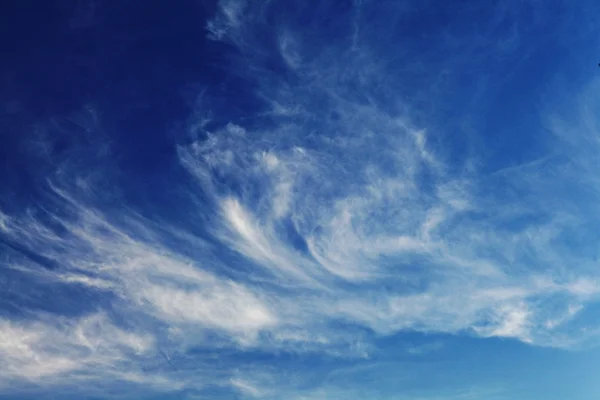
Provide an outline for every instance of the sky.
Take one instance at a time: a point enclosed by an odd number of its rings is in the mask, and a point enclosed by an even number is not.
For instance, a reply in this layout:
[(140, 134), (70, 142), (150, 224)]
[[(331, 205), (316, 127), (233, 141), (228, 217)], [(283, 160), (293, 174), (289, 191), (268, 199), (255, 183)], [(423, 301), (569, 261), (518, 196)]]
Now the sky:
[(417, 1), (181, 0), (176, 2), (87, 0), (42, 2), (5, 0), (0, 6), (0, 259), (0, 399), (126, 399), (407, 400), (596, 399), (600, 388), (600, 117), (600, 3), (591, 0)]

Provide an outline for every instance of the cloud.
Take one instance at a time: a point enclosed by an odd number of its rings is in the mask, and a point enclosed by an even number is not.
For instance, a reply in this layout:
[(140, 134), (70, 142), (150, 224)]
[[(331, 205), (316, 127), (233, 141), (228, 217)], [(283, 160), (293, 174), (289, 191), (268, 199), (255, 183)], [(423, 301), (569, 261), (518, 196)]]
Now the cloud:
[[(565, 276), (561, 268), (575, 257), (568, 248), (558, 249), (553, 244), (583, 221), (568, 205), (545, 201), (550, 193), (557, 192), (570, 177), (554, 167), (552, 179), (543, 175), (552, 159), (487, 175), (475, 170), (471, 159), (458, 160), (465, 168), (447, 162), (452, 156), (443, 149), (444, 135), (412, 124), (404, 103), (396, 96), (384, 106), (387, 92), (377, 85), (384, 76), (388, 86), (400, 85), (359, 41), (349, 48), (335, 44), (318, 46), (305, 55), (300, 33), (289, 27), (273, 31), (282, 57), (297, 79), (291, 91), (284, 77), (280, 86), (258, 75), (248, 78), (257, 83), (261, 97), (274, 106), (268, 128), (233, 127), (229, 122), (202, 135), (207, 137), (179, 150), (182, 163), (198, 178), (200, 186), (215, 197), (220, 205), (222, 220), (214, 220), (215, 232), (230, 232), (220, 236), (228, 245), (263, 267), (267, 265), (277, 276), (301, 280), (303, 272), (323, 285), (305, 299), (310, 304), (329, 319), (349, 321), (388, 334), (407, 329), (455, 333), (468, 330), (482, 336), (510, 337), (541, 345), (550, 343), (545, 325), (548, 298), (563, 299), (565, 308), (589, 288), (590, 294), (597, 292), (591, 283), (594, 275)], [(236, 41), (242, 31), (268, 29), (255, 17), (264, 9), (246, 6), (244, 28), (235, 23), (221, 40), (232, 40), (240, 50), (258, 53), (270, 51), (247, 41)], [(212, 183), (223, 179), (241, 183), (235, 197)], [(509, 52), (518, 47), (518, 28), (513, 26), (508, 33)], [(387, 281), (393, 288), (377, 294), (370, 289)], [(281, 227), (281, 217), (290, 219), (294, 236)], [(252, 68), (261, 69), (263, 59), (252, 59)], [(351, 90), (345, 77), (352, 78), (357, 90)], [(355, 285), (352, 292), (342, 289), (348, 283)], [(347, 56), (355, 62), (348, 66)], [(282, 114), (279, 109), (294, 110)], [(280, 301), (289, 301), (279, 293)]]
[(149, 310), (166, 321), (175, 324), (198, 324), (202, 326), (215, 327), (235, 334), (237, 332), (242, 335), (254, 333), (277, 324), (277, 318), (254, 296), (250, 292), (239, 285), (233, 284), (203, 288), (199, 287), (183, 290), (176, 287), (166, 287), (162, 285), (148, 284), (141, 288), (136, 294), (141, 302), (149, 303)]
[(233, 386), (238, 389), (243, 393), (248, 394), (253, 397), (260, 397), (264, 396), (264, 392), (251, 384), (243, 380), (239, 379), (231, 379), (230, 381)]
[(210, 35), (210, 37), (216, 40), (221, 40), (233, 31), (238, 31), (242, 26), (244, 22), (243, 15), (245, 4), (244, 0), (227, 0), (218, 2), (219, 12), (215, 18), (207, 22), (207, 29)]
[(292, 265), (288, 266), (289, 262), (284, 258), (279, 258), (275, 252), (268, 238), (263, 235), (260, 229), (236, 199), (228, 198), (223, 201), (222, 208), (225, 220), (231, 228), (232, 233), (239, 235), (241, 240), (233, 241), (234, 245), (245, 244), (245, 246), (240, 247), (240, 251), (246, 254), (260, 262), (269, 263), (279, 268), (296, 272), (296, 268)]
[(2, 213), (0, 213), (0, 228), (2, 231), (6, 231), (8, 230), (9, 218), (8, 216)]
[[(8, 387), (18, 386), (21, 379), (38, 384), (63, 384), (78, 379), (93, 381), (116, 378), (132, 383), (172, 390), (182, 387), (181, 379), (160, 371), (161, 347), (167, 346), (177, 353), (190, 347), (212, 343), (219, 346), (216, 337), (206, 342), (208, 336), (215, 335), (228, 346), (255, 346), (261, 331), (276, 328), (279, 323), (277, 313), (263, 297), (241, 283), (215, 275), (186, 257), (173, 253), (159, 241), (154, 224), (134, 214), (127, 215), (125, 226), (115, 225), (100, 211), (87, 206), (53, 184), (49, 192), (61, 209), (69, 209), (69, 215), (49, 214), (11, 219), (4, 238), (19, 243), (29, 249), (40, 249), (39, 254), (57, 266), (51, 270), (40, 269), (37, 264), (15, 253), (6, 261), (8, 267), (23, 274), (42, 288), (66, 295), (69, 287), (76, 286), (88, 291), (98, 290), (109, 298), (107, 303), (81, 304), (78, 312), (82, 315), (73, 317), (38, 314), (37, 306), (30, 303), (29, 289), (19, 294), (22, 312), (34, 313), (30, 322), (15, 318), (3, 319), (1, 332), (5, 340), (2, 348), (3, 368), (0, 373), (12, 382)], [(111, 313), (94, 311), (110, 304)], [(72, 300), (59, 297), (53, 304)], [(157, 366), (142, 370), (144, 364)], [(187, 387), (198, 387), (189, 382), (186, 377)]]
[(407, 348), (407, 352), (412, 355), (423, 355), (431, 353), (439, 350), (443, 348), (444, 346), (443, 342), (439, 341), (432, 341), (434, 342), (424, 344), (411, 346)]
[(153, 336), (126, 331), (114, 326), (105, 314), (95, 313), (73, 321), (63, 319), (53, 321), (46, 317), (47, 321), (19, 322), (3, 319), (0, 323), (0, 334), (2, 338), (0, 352), (4, 361), (0, 373), (6, 381), (4, 386), (11, 380), (22, 378), (38, 383), (59, 384), (78, 376), (82, 380), (91, 375), (95, 379), (98, 375), (105, 376), (119, 373), (121, 368), (132, 367), (138, 369), (132, 362), (136, 358), (149, 352), (154, 348)]
[[(0, 320), (0, 373), (9, 388), (29, 381), (39, 385), (117, 379), (172, 391), (213, 385), (251, 397), (274, 397), (286, 391), (288, 398), (347, 398), (356, 395), (333, 385), (315, 391), (293, 381), (285, 391), (283, 373), (264, 361), (287, 355), (364, 362), (380, 355), (379, 339), (410, 332), (508, 338), (540, 346), (575, 347), (598, 335), (592, 326), (585, 332), (572, 324), (598, 297), (597, 249), (598, 187), (595, 159), (598, 150), (596, 113), (585, 106), (597, 100), (593, 92), (583, 95), (580, 115), (563, 120), (559, 114), (547, 119), (556, 151), (522, 164), (493, 168), (453, 148), (451, 132), (421, 116), (403, 93), (410, 85), (406, 70), (396, 74), (395, 65), (377, 57), (377, 44), (358, 16), (340, 28), (355, 32), (351, 42), (306, 43), (318, 32), (305, 33), (290, 23), (270, 27), (266, 22), (269, 3), (254, 4), (231, 0), (219, 2), (217, 15), (206, 25), (211, 40), (229, 42), (243, 57), (229, 66), (256, 91), (250, 94), (265, 107), (250, 118), (212, 111), (209, 91), (188, 122), (189, 140), (174, 144), (186, 185), (173, 187), (188, 203), (175, 199), (172, 205), (181, 222), (142, 210), (119, 200), (116, 207), (103, 205), (103, 194), (67, 164), (41, 190), (44, 204), (21, 212), (0, 212), (0, 234), (8, 255), (0, 263), (29, 282), (10, 294), (19, 311)], [(518, 47), (517, 27), (501, 46), (508, 52)], [(438, 342), (409, 348), (410, 354), (421, 354), (438, 349)], [(475, 398), (479, 393), (467, 391), (446, 398)], [(63, 302), (77, 302), (77, 312), (67, 313)], [(57, 295), (48, 302), (36, 290)]]

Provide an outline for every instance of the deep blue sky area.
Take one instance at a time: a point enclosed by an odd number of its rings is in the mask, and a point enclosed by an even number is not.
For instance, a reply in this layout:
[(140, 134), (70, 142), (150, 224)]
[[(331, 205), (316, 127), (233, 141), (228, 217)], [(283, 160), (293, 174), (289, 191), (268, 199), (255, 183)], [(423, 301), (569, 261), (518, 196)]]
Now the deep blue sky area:
[(591, 0), (413, 1), (180, 0), (175, 2), (124, 0), (26, 1), (0, 3), (0, 399), (120, 399), (411, 400), (598, 399), (600, 354), (600, 188), (598, 156), (600, 152), (600, 5)]

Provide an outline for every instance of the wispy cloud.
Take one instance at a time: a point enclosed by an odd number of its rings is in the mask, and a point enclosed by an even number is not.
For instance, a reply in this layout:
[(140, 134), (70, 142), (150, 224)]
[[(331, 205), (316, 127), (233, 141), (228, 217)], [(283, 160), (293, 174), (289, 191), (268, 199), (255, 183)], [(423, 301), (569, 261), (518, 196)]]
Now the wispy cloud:
[[(548, 164), (526, 166), (488, 176), (468, 168), (460, 170), (444, 161), (449, 157), (440, 146), (431, 146), (427, 130), (415, 127), (401, 110), (401, 100), (384, 108), (377, 103), (382, 93), (373, 89), (381, 75), (391, 84), (395, 82), (386, 71), (386, 66), (371, 59), (367, 48), (324, 46), (312, 49), (310, 62), (301, 62), (299, 33), (289, 29), (279, 32), (279, 52), (300, 82), (294, 91), (282, 90), (257, 76), (261, 95), (276, 106), (296, 110), (292, 113), (273, 113), (274, 127), (245, 133), (255, 139), (250, 143), (227, 133), (232, 127), (210, 133), (212, 149), (228, 148), (240, 162), (220, 164), (220, 172), (245, 183), (236, 200), (214, 191), (216, 197), (223, 197), (225, 225), (233, 226), (242, 239), (232, 245), (253, 260), (273, 258), (269, 261), (280, 268), (295, 264), (315, 276), (329, 289), (309, 301), (317, 301), (334, 293), (335, 300), (322, 310), (329, 318), (350, 320), (384, 332), (413, 329), (453, 332), (470, 330), (483, 336), (515, 337), (526, 342), (546, 343), (545, 299), (566, 296), (565, 307), (583, 300), (575, 288), (583, 288), (594, 280), (593, 275), (565, 276), (564, 271), (574, 249), (555, 249), (552, 244), (567, 231), (582, 223), (586, 216), (578, 214), (567, 204), (559, 209), (543, 203), (548, 194), (559, 190), (570, 174), (554, 169), (551, 182), (542, 175)], [(293, 180), (286, 179), (285, 209), (304, 251), (294, 251), (277, 224), (281, 213), (273, 210), (282, 189), (273, 183), (286, 176), (275, 166), (294, 165)], [(345, 281), (368, 286), (391, 278), (396, 284), (394, 290), (379, 295), (344, 292), (339, 285)], [(258, 51), (252, 43), (235, 41), (241, 31), (233, 28), (220, 40), (231, 40), (244, 51)], [(248, 7), (245, 20), (266, 29), (256, 17), (258, 10)], [(353, 75), (358, 91), (349, 91), (347, 82), (339, 78), (347, 72)], [(190, 170), (197, 175), (206, 175), (207, 164), (197, 162)], [(509, 31), (511, 45), (505, 51), (518, 47), (517, 27)], [(208, 150), (202, 158), (230, 160)], [(302, 146), (302, 158), (295, 157), (292, 150)], [(321, 133), (315, 137), (306, 130), (313, 126)], [(346, 56), (356, 61), (351, 68), (344, 62)], [(572, 157), (580, 158), (578, 143)], [(472, 160), (463, 159), (463, 165), (473, 165)], [(438, 135), (435, 142), (440, 143), (445, 137)], [(264, 160), (269, 168), (260, 169)]]
[(230, 381), (233, 386), (238, 389), (244, 394), (248, 394), (253, 397), (262, 397), (265, 393), (261, 390), (254, 386), (250, 383), (246, 381), (239, 379), (231, 379)]
[(23, 378), (38, 383), (64, 383), (65, 379), (78, 378), (82, 379), (116, 375), (146, 354), (154, 347), (153, 337), (146, 334), (126, 331), (115, 326), (104, 314), (95, 313), (74, 321), (63, 318), (57, 320), (46, 315), (42, 320), (29, 322), (13, 322), (6, 320), (0, 321), (0, 334), (2, 338), (0, 352), (4, 361), (0, 370), (5, 386), (12, 380)]
[[(377, 340), (406, 332), (515, 339), (531, 345), (573, 347), (584, 344), (599, 330), (594, 325), (586, 330), (572, 324), (600, 294), (597, 264), (598, 181), (595, 160), (598, 150), (595, 91), (585, 92), (576, 117), (554, 113), (547, 121), (552, 152), (528, 163), (485, 169), (481, 157), (452, 151), (446, 131), (421, 117), (402, 91), (406, 80), (397, 77), (390, 65), (374, 56), (378, 50), (356, 14), (343, 27), (354, 34), (325, 44), (290, 23), (272, 27), (268, 22), (269, 2), (250, 3), (228, 0), (219, 3), (217, 14), (206, 26), (211, 40), (229, 42), (241, 55), (230, 62), (240, 78), (252, 82), (253, 96), (266, 107), (251, 118), (213, 117), (209, 94), (188, 121), (189, 141), (175, 144), (179, 170), (188, 186), (178, 188), (191, 203), (173, 204), (186, 219), (185, 227), (120, 203), (117, 208), (101, 206), (102, 194), (67, 164), (41, 188), (44, 203), (22, 212), (0, 211), (0, 238), (7, 253), (0, 262), (9, 273), (22, 274), (31, 285), (11, 292), (10, 304), (18, 303), (18, 313), (5, 312), (0, 319), (0, 375), (4, 391), (27, 382), (42, 385), (113, 379), (174, 390), (215, 386), (256, 398), (349, 398), (357, 395), (333, 382), (316, 390), (300, 378), (294, 381), (260, 359), (290, 354), (359, 362), (378, 356)], [(484, 391), (467, 390), (432, 398), (457, 399), (483, 398)], [(441, 348), (440, 341), (409, 348), (408, 354), (423, 355)], [(498, 45), (509, 52), (518, 47), (518, 26)], [(82, 302), (71, 315), (60, 309), (61, 301)], [(36, 290), (45, 292), (58, 295), (47, 302)], [(69, 290), (80, 290), (74, 300), (69, 297)], [(361, 388), (364, 398), (373, 393)]]

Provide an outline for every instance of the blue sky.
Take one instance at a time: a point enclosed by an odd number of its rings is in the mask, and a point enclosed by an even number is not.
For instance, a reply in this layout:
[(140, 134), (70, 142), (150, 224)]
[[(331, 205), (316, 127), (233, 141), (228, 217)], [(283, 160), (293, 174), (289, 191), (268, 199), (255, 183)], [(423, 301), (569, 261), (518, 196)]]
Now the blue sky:
[(0, 399), (262, 399), (313, 400), (346, 399), (398, 400), (596, 399), (600, 386), (595, 376), (600, 359), (600, 219), (599, 140), (600, 114), (600, 5), (592, 1), (333, 1), (329, 2), (225, 0), (221, 1), (141, 2), (92, 1), (3, 4), (0, 116)]

